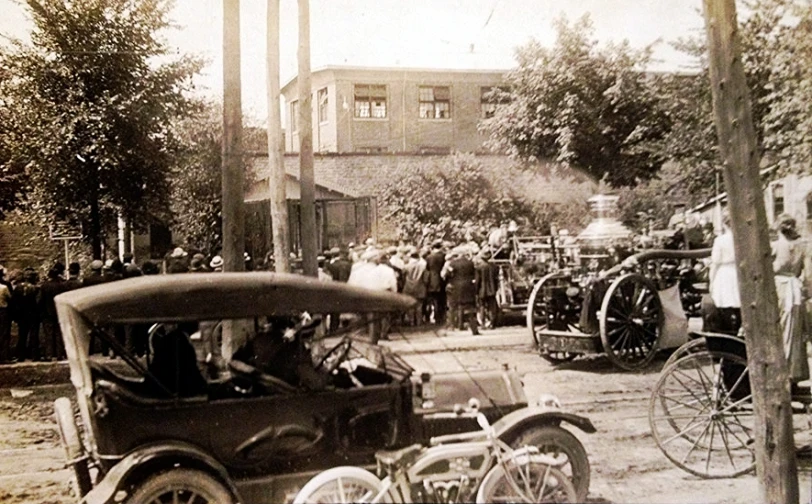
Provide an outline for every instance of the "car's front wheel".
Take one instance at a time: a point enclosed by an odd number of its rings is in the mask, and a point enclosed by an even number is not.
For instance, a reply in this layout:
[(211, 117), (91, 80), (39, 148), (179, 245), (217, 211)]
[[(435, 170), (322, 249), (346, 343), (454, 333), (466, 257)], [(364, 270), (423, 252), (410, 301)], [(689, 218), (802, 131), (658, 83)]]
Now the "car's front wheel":
[(231, 494), (221, 483), (211, 476), (201, 471), (178, 468), (148, 478), (135, 489), (127, 503), (132, 504), (232, 504), (234, 501)]

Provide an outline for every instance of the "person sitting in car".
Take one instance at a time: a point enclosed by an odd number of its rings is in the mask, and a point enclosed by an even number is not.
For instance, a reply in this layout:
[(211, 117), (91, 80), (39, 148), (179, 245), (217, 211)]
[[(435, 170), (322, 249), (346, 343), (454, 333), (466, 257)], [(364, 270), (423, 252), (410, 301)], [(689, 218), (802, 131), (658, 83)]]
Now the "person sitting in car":
[(311, 340), (322, 319), (312, 319), (308, 316), (297, 317), (291, 316), (272, 316), (257, 335), (235, 353), (232, 359), (246, 363), (263, 373), (276, 377), (291, 385), (312, 390), (319, 390), (327, 387), (329, 379), (326, 374), (316, 369), (309, 346)]

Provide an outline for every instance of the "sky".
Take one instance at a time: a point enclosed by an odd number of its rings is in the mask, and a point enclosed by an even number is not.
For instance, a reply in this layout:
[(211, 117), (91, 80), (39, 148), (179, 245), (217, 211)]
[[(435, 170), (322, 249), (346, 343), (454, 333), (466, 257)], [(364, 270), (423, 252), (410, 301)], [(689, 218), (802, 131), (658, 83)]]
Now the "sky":
[[(669, 43), (681, 37), (702, 35), (701, 0), (310, 0), (311, 26), (311, 69), (334, 65), (473, 69), (508, 69), (515, 66), (514, 49), (534, 38), (548, 47), (554, 40), (553, 20), (564, 14), (571, 22), (588, 12), (595, 27), (595, 36), (601, 43), (628, 40), (633, 47), (640, 48), (654, 44), (655, 69), (691, 70), (696, 62), (670, 47)], [(171, 18), (180, 28), (166, 33), (167, 44), (182, 53), (195, 53), (206, 59), (208, 64), (197, 82), (200, 92), (215, 99), (222, 96), (222, 0), (176, 0)], [(250, 117), (263, 122), (267, 114), (265, 64), (266, 0), (241, 0), (242, 92), (243, 110)], [(296, 75), (297, 23), (297, 0), (280, 0), (280, 71), (283, 84)], [(32, 23), (20, 0), (0, 0), (0, 34), (25, 38)]]

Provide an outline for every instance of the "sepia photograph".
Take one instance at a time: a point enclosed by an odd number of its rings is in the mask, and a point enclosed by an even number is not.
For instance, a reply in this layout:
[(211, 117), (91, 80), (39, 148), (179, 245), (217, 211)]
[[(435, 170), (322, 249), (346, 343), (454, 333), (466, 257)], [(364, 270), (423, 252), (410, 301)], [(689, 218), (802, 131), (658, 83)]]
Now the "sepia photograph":
[(4, 504), (163, 504), (456, 503), (731, 504), (812, 502), (812, 43), (812, 0), (0, 0), (0, 501)]

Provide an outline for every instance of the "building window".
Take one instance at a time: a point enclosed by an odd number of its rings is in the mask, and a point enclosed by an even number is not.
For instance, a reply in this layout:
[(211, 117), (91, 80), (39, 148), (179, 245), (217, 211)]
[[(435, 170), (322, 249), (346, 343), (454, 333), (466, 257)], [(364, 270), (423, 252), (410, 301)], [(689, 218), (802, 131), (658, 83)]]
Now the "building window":
[(419, 89), (419, 117), (422, 119), (447, 119), (451, 118), (450, 101), (450, 88), (447, 86), (421, 86)]
[(503, 87), (481, 87), (481, 117), (485, 119), (493, 117), (498, 106), (504, 104), (509, 103), (510, 99), (509, 92), (509, 88)]
[(298, 121), (299, 105), (298, 101), (292, 101), (290, 105), (290, 120), (291, 132), (298, 132)]
[(785, 211), (784, 198), (784, 188), (782, 183), (778, 183), (773, 185), (772, 189), (773, 209), (773, 218), (775, 219)]
[(318, 119), (320, 123), (328, 121), (328, 91), (326, 87), (322, 89), (318, 90), (317, 94), (318, 112)]
[(387, 97), (385, 85), (366, 85), (356, 84), (354, 87), (355, 118), (387, 118)]

